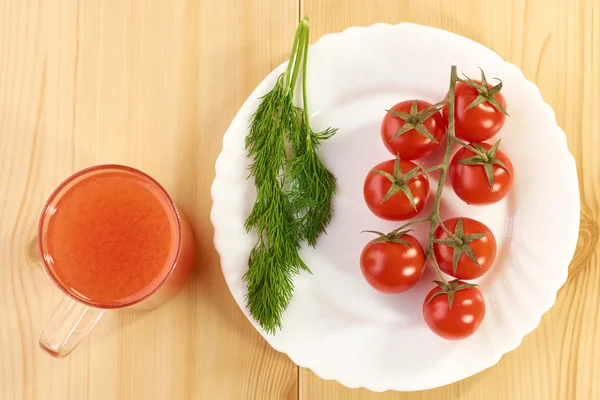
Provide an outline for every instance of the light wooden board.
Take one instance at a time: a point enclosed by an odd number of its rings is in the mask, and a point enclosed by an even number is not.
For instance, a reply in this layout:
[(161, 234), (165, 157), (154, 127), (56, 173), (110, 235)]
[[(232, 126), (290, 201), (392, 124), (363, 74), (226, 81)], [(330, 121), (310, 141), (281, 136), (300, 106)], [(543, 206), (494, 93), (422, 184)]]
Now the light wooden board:
[[(0, 197), (0, 400), (27, 399), (366, 399), (517, 399), (600, 399), (600, 282), (598, 241), (600, 204), (600, 0), (343, 0), (147, 0), (60, 1), (0, 0), (0, 187), (4, 192)], [(288, 358), (273, 351), (250, 326), (231, 298), (219, 269), (208, 215), (211, 203), (209, 190), (223, 133), (243, 101), (268, 72), (286, 58), (297, 19), (309, 13), (313, 28), (312, 39), (354, 25), (408, 21), (433, 25), (478, 40), (521, 68), (529, 79), (537, 83), (567, 135), (569, 147), (577, 159), (582, 201), (580, 242), (567, 285), (559, 292), (557, 303), (517, 350), (505, 356), (498, 365), (462, 382), (428, 392), (375, 394), (364, 390), (350, 390), (295, 367)], [(90, 165), (108, 162), (128, 164), (146, 171), (163, 183), (190, 219), (198, 236), (199, 264), (191, 283), (174, 301), (153, 313), (120, 312), (107, 316), (83, 345), (66, 360), (53, 360), (37, 349), (37, 336), (61, 296), (30, 258), (28, 244), (35, 232), (39, 210), (52, 189), (70, 173)]]
[(300, 391), (305, 399), (351, 400), (384, 399), (406, 400), (495, 399), (526, 400), (587, 400), (600, 399), (600, 267), (599, 261), (600, 142), (600, 0), (571, 1), (567, 0), (463, 0), (459, 1), (439, 0), (346, 0), (342, 1), (303, 0), (302, 13), (312, 16), (313, 40), (323, 34), (342, 30), (351, 25), (367, 25), (377, 22), (397, 23), (407, 21), (425, 24), (449, 30), (480, 42), (521, 68), (527, 78), (538, 85), (544, 98), (554, 109), (559, 124), (565, 131), (570, 149), (577, 161), (581, 195), (582, 219), (577, 255), (571, 265), (568, 282), (559, 292), (556, 304), (544, 317), (540, 326), (526, 338), (518, 349), (507, 355), (494, 367), (459, 383), (431, 391), (407, 394), (397, 393), (374, 394), (364, 390), (349, 390), (336, 383), (324, 381), (305, 369), (301, 372)]
[[(284, 356), (273, 351), (246, 320), (227, 290), (212, 243), (210, 186), (224, 131), (247, 96), (267, 73), (286, 58), (297, 20), (298, 9), (296, 0), (140, 1), (50, 1), (0, 0), (0, 187), (3, 193), (0, 197), (0, 400), (55, 399), (246, 399), (297, 398), (297, 368)], [(196, 232), (199, 262), (191, 283), (174, 301), (152, 313), (114, 312), (102, 320), (89, 339), (67, 359), (54, 360), (37, 348), (38, 335), (61, 297), (40, 268), (27, 262), (27, 244), (34, 235), (41, 206), (54, 187), (69, 174), (87, 166), (107, 162), (123, 163), (142, 169), (161, 181), (190, 219)]]

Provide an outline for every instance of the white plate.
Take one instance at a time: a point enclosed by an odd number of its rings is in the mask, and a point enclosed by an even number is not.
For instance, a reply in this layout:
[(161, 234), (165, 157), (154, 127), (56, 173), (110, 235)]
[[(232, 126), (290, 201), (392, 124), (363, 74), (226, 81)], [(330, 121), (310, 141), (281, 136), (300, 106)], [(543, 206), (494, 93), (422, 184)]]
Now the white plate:
[[(311, 122), (315, 131), (331, 126), (340, 128), (336, 135), (321, 146), (321, 157), (338, 179), (338, 191), (333, 203), (335, 214), (326, 236), (321, 237), (316, 250), (305, 247), (300, 254), (314, 274), (303, 273), (295, 278), (295, 295), (283, 319), (284, 329), (273, 336), (267, 334), (250, 318), (254, 325), (275, 349), (285, 353), (298, 365), (309, 368), (324, 379), (334, 379), (349, 387), (364, 387), (375, 391), (428, 389), (458, 381), (496, 364), (502, 355), (516, 348), (524, 337), (538, 325), (541, 317), (554, 303), (557, 290), (563, 285), (577, 242), (579, 218), (579, 193), (574, 159), (568, 151), (563, 131), (557, 126), (553, 111), (542, 99), (539, 91), (519, 70), (482, 45), (458, 35), (428, 27), (407, 23), (393, 26), (383, 24), (350, 28), (339, 34), (326, 35), (310, 47), (308, 77)], [(471, 338), (456, 342), (443, 340), (429, 331), (422, 317), (421, 306), (435, 273), (430, 267), (416, 288), (399, 295), (382, 295), (371, 288), (362, 277), (358, 263), (360, 252), (369, 237), (359, 232), (365, 229), (388, 231), (398, 225), (373, 217), (362, 200), (362, 183), (369, 169), (380, 161), (392, 158), (381, 142), (379, 128), (385, 109), (402, 100), (420, 97), (433, 103), (442, 99), (447, 90), (451, 64), (458, 65), (459, 72), (478, 79), (481, 66), (489, 79), (500, 76), (504, 83), (503, 91), (510, 115), (501, 132), (503, 151), (511, 158), (515, 169), (515, 184), (508, 198), (490, 207), (470, 207), (461, 202), (448, 185), (444, 191), (442, 216), (468, 216), (482, 221), (492, 229), (501, 249), (493, 269), (479, 281), (487, 306), (487, 314), (479, 330)], [(262, 96), (269, 91), (286, 65), (281, 65), (257, 87), (238, 113), (224, 137), (223, 149), (216, 163), (216, 177), (212, 187), (213, 206), (211, 216), (215, 231), (214, 240), (226, 281), (239, 306), (248, 315), (245, 303), (246, 287), (242, 280), (255, 236), (245, 232), (244, 223), (255, 197), (253, 182), (246, 180), (249, 165), (243, 145), (248, 123)], [(416, 234), (423, 240), (423, 227)]]

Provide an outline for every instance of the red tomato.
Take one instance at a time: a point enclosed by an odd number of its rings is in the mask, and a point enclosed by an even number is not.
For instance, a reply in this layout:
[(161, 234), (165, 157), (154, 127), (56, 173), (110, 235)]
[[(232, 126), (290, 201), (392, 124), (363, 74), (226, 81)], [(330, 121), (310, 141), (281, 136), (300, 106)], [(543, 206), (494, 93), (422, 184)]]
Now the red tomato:
[[(430, 186), (427, 175), (423, 174), (406, 179), (411, 174), (422, 170), (415, 164), (409, 161), (396, 159), (383, 162), (375, 166), (368, 174), (364, 182), (363, 191), (365, 202), (372, 213), (383, 219), (395, 221), (409, 219), (418, 214), (424, 207), (428, 199)], [(405, 193), (398, 188), (407, 186), (414, 199), (414, 207)], [(384, 176), (374, 171), (381, 171), (389, 176)], [(384, 200), (386, 195), (393, 193), (388, 199)]]
[(364, 248), (361, 254), (360, 261), (361, 270), (365, 278), (370, 285), (377, 290), (384, 293), (400, 293), (406, 291), (416, 284), (422, 276), (425, 269), (425, 259), (424, 252), (419, 242), (412, 235), (404, 234), (398, 238), (410, 245), (388, 241), (370, 241)]
[[(465, 110), (478, 96), (480, 93), (477, 89), (457, 81), (455, 91), (455, 133), (458, 138), (471, 142), (481, 142), (489, 139), (497, 134), (504, 124), (506, 115), (488, 101), (486, 101), (466, 111)], [(506, 111), (506, 103), (502, 93), (496, 93), (492, 98)], [(447, 104), (443, 108), (443, 115), (447, 124), (449, 111)], [(481, 81), (472, 80), (474, 82), (481, 85)], [(491, 84), (486, 86), (492, 88)]]
[[(443, 222), (444, 226), (458, 238), (460, 242), (456, 242), (451, 245), (447, 245), (440, 243), (434, 243), (433, 246), (435, 256), (442, 271), (449, 275), (462, 280), (470, 280), (478, 278), (487, 272), (491, 267), (495, 259), (497, 248), (495, 237), (489, 228), (479, 221), (469, 218), (451, 218)], [(454, 241), (440, 225), (435, 229), (434, 240), (445, 240)], [(453, 271), (454, 256), (457, 251), (461, 254), (457, 264), (456, 272)], [(469, 256), (469, 252), (477, 261), (479, 265), (472, 260)], [(482, 234), (486, 234), (484, 237), (476, 238)], [(468, 246), (470, 249), (465, 250), (464, 246)]]
[[(408, 114), (411, 116), (406, 120), (388, 111), (383, 119), (381, 127), (381, 136), (384, 144), (389, 151), (395, 155), (399, 155), (401, 159), (411, 160), (423, 158), (429, 155), (438, 148), (446, 131), (446, 127), (444, 121), (440, 112), (419, 113), (432, 105), (431, 103), (421, 100), (407, 100), (399, 103), (393, 106), (390, 111)], [(411, 126), (415, 126), (419, 125), (421, 130), (424, 129), (436, 140), (432, 140), (418, 131), (414, 128), (406, 131), (395, 138), (394, 137), (408, 122)], [(416, 101), (416, 108), (412, 105)]]
[[(479, 327), (484, 318), (486, 309), (484, 299), (480, 291), (477, 287), (467, 287), (459, 289), (453, 292), (452, 304), (450, 308), (449, 295), (448, 293), (435, 294), (443, 290), (439, 287), (434, 287), (427, 295), (423, 304), (423, 314), (425, 321), (430, 329), (440, 337), (450, 340), (458, 340), (466, 338), (472, 335)], [(448, 285), (460, 288), (466, 283), (457, 280), (448, 283)]]
[[(504, 153), (498, 150), (492, 158), (501, 162), (507, 167), (506, 169), (501, 166), (490, 161), (488, 164), (491, 166), (493, 173), (493, 184), (491, 187), (483, 165), (462, 164), (459, 162), (477, 155), (466, 148), (463, 148), (456, 153), (451, 162), (449, 169), (449, 173), (450, 181), (455, 192), (462, 200), (471, 205), (486, 205), (498, 202), (507, 195), (511, 188), (514, 180), (514, 171), (512, 163)], [(473, 144), (472, 142), (471, 146), (480, 146), (484, 150), (488, 150), (493, 147), (487, 143)]]

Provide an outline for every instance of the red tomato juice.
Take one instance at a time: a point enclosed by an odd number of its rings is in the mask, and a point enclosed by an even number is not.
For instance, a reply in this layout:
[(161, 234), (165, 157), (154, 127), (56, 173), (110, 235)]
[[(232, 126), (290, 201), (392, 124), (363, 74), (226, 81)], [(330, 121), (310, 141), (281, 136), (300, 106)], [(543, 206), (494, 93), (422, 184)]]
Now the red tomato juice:
[(45, 264), (52, 278), (67, 293), (88, 304), (104, 308), (125, 307), (146, 299), (141, 305), (153, 307), (161, 304), (172, 296), (182, 287), (191, 271), (194, 257), (193, 234), (186, 220), (176, 209), (165, 191), (148, 176), (130, 168), (117, 166), (103, 166), (84, 171), (81, 176), (65, 183), (54, 205), (51, 199), (45, 213), (46, 226), (41, 245)]

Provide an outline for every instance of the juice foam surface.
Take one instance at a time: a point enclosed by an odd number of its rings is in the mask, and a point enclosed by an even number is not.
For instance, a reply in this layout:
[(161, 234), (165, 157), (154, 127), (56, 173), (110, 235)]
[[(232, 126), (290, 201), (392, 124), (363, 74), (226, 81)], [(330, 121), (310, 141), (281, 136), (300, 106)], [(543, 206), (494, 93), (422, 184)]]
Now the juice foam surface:
[(177, 224), (171, 205), (166, 197), (157, 187), (142, 177), (130, 173), (114, 171), (90, 176), (75, 184), (57, 202), (54, 214), (49, 218), (47, 234), (48, 252), (51, 257), (51, 267), (60, 283), (73, 292), (95, 304), (116, 305), (142, 297), (157, 286), (168, 273), (176, 253), (177, 241)]

